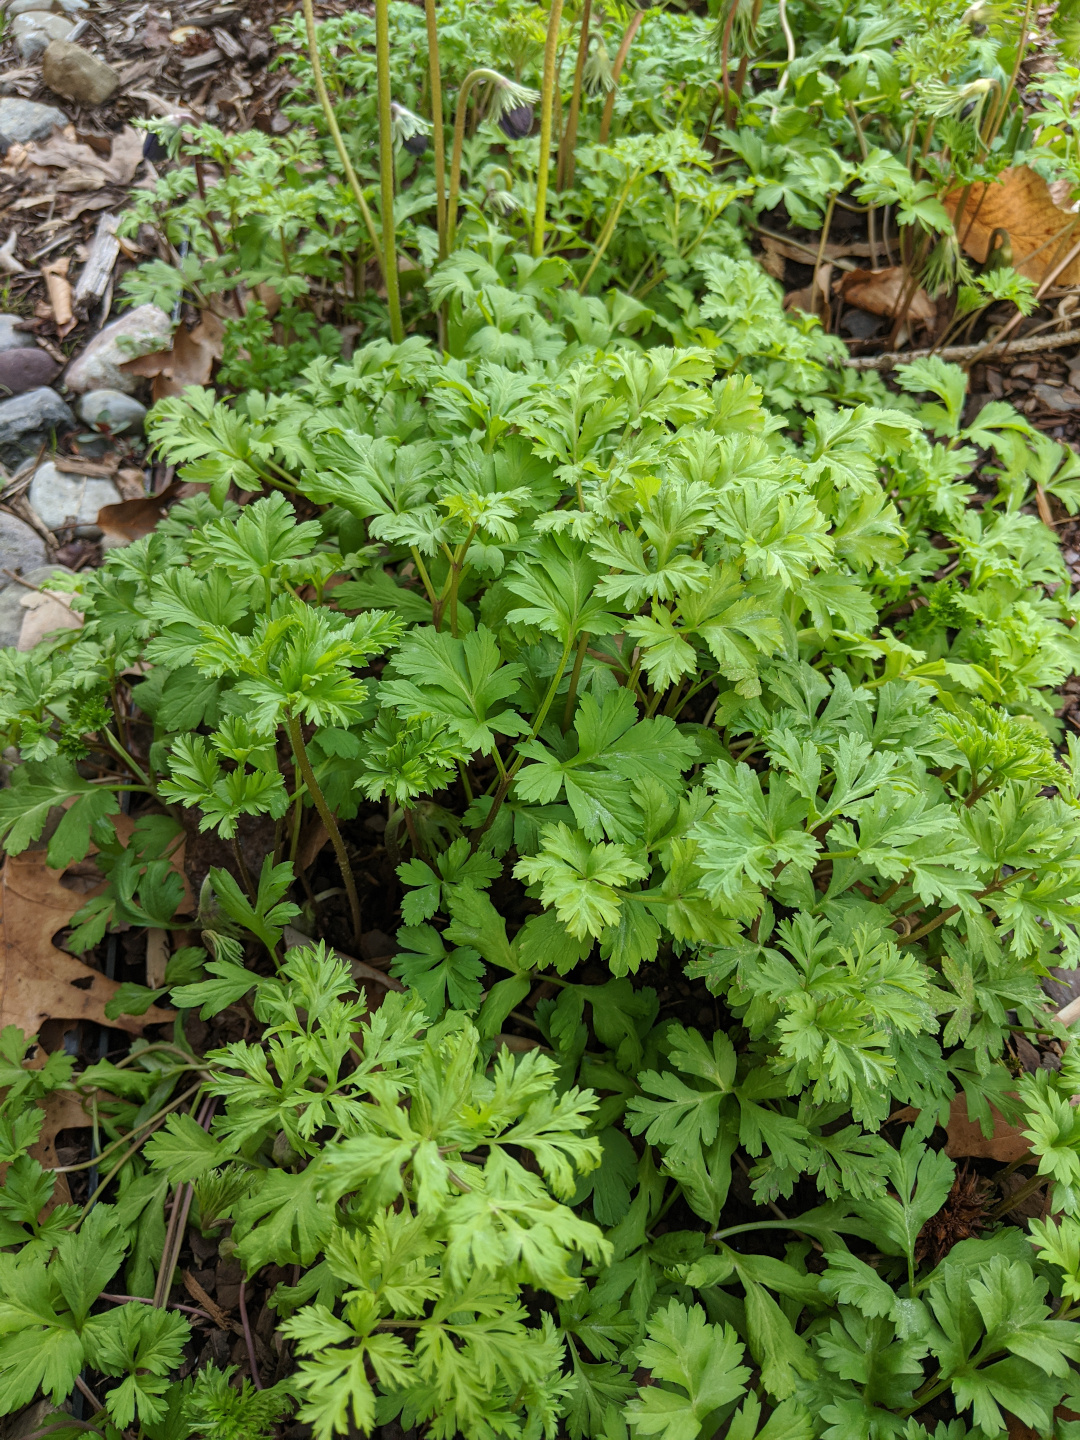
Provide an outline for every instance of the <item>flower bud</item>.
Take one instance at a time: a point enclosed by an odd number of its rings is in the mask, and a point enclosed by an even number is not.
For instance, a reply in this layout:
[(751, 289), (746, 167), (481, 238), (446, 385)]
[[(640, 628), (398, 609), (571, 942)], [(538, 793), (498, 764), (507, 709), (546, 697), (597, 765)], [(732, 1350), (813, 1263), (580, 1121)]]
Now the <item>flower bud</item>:
[(534, 107), (530, 104), (523, 104), (505, 111), (498, 116), (498, 123), (500, 128), (509, 139), (516, 140), (525, 138), (531, 130), (534, 118)]

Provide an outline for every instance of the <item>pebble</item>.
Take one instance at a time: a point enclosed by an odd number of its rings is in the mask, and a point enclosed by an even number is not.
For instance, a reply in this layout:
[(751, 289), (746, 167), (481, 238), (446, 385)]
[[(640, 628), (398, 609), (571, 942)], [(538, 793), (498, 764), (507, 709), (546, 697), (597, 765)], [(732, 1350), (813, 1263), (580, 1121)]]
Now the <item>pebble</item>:
[(24, 144), (47, 139), (55, 128), (62, 127), (68, 123), (68, 116), (56, 107), (37, 103), (13, 96), (2, 96), (0, 100), (0, 132), (6, 141)]
[(38, 533), (28, 524), (4, 511), (0, 511), (0, 593), (9, 587), (20, 589), (6, 571), (24, 575), (47, 562), (47, 553), (44, 542)]
[(39, 387), (0, 402), (0, 462), (9, 465), (16, 465), (23, 459), (36, 453), (43, 444), (49, 444), (55, 435), (66, 433), (75, 427), (75, 419), (70, 409), (55, 391), (46, 387)]
[(116, 390), (104, 388), (91, 391), (83, 395), (76, 408), (79, 417), (87, 424), (108, 427), (111, 433), (141, 432), (148, 412), (146, 407), (129, 395)]
[(102, 477), (91, 477), (60, 471), (52, 461), (46, 461), (37, 468), (30, 486), (28, 497), (30, 505), (46, 527), (54, 531), (74, 527), (77, 538), (97, 538), (101, 532), (97, 525), (98, 512), (105, 506), (120, 503), (122, 496), (112, 480)]
[(15, 327), (25, 318), (14, 314), (0, 313), (0, 354), (11, 350), (36, 348), (35, 338), (27, 332)]
[(169, 347), (172, 331), (172, 323), (169, 316), (155, 305), (146, 304), (128, 311), (102, 329), (89, 343), (83, 352), (69, 364), (65, 377), (65, 384), (69, 390), (81, 394), (95, 390), (106, 389), (132, 394), (137, 378), (126, 374), (118, 367), (130, 360)]
[(26, 64), (41, 56), (53, 40), (65, 40), (74, 27), (71, 18), (38, 10), (24, 12), (15, 17), (11, 28), (22, 62)]
[(46, 351), (36, 348), (28, 350), (23, 349), (0, 351), (0, 394), (19, 395), (38, 387), (49, 385), (59, 374), (61, 368)]
[(1080, 394), (1068, 388), (1058, 388), (1044, 383), (1034, 384), (1031, 392), (1046, 408), (1061, 412), (1070, 412), (1075, 409), (1080, 402)]
[(82, 47), (65, 39), (54, 39), (43, 54), (42, 73), (45, 84), (58, 95), (82, 105), (99, 105), (110, 99), (120, 86), (120, 77), (114, 69)]
[[(17, 647), (27, 611), (23, 600), (32, 593), (16, 583), (8, 583), (8, 588), (0, 593), (0, 647)], [(74, 574), (67, 566), (54, 564), (42, 564), (24, 572), (22, 578), (29, 584), (41, 586), (57, 573)]]

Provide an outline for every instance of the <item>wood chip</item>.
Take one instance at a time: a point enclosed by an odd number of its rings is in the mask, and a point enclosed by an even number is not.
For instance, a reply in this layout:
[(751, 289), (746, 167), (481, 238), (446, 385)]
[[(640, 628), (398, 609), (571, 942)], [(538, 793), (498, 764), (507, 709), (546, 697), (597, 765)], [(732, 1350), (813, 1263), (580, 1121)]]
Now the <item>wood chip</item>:
[(101, 299), (109, 284), (120, 247), (116, 234), (118, 219), (114, 213), (105, 213), (100, 216), (85, 266), (79, 278), (73, 297), (73, 307), (76, 314), (85, 317), (91, 307)]
[(53, 316), (57, 329), (61, 330), (73, 320), (71, 285), (66, 277), (70, 262), (70, 256), (64, 256), (41, 266), (41, 273), (44, 279)]

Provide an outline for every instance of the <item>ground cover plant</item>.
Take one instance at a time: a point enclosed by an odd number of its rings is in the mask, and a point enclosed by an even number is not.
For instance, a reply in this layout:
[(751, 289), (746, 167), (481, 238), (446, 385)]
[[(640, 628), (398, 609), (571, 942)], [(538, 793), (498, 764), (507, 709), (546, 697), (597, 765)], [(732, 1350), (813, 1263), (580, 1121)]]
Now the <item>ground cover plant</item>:
[[(1030, 312), (1035, 284), (1006, 263), (977, 271), (958, 243), (957, 197), (1029, 154), (1048, 177), (1075, 182), (1073, 13), (1059, 5), (1039, 92), (1018, 90), (1032, 6), (737, 3), (706, 11), (377, 2), (374, 15), (292, 19), (295, 130), (284, 138), (158, 125), (178, 163), (135, 200), (128, 226), (157, 226), (166, 255), (131, 272), (130, 299), (219, 312), (227, 334), (218, 384), (158, 403), (148, 439), (191, 488), (153, 531), (67, 583), (84, 623), (26, 652), (0, 650), (0, 727), (11, 768), (0, 811), (8, 867), (39, 853), (54, 872), (94, 868), (64, 944), (102, 969), (115, 937), (169, 936), (164, 973), (125, 973), (107, 1012), (120, 1025), (172, 1010), (135, 1040), (105, 1029), (93, 1054), (46, 1053), (14, 1026), (0, 1036), (0, 1413), (81, 1397), (37, 1432), (168, 1439), (358, 1434), (686, 1440), (981, 1440), (1004, 1433), (1075, 1436), (1080, 1345), (1080, 1135), (1077, 1055), (1040, 982), (1080, 961), (1080, 747), (1053, 713), (1080, 654), (1076, 603), (1047, 512), (1080, 510), (1080, 462), (1004, 400), (967, 414), (965, 372), (932, 353), (882, 376), (853, 368), (822, 314), (787, 308), (749, 241), (779, 205), (825, 249), (838, 211), (859, 211), (873, 246), (901, 248), (894, 335), (918, 286), (951, 299), (956, 326), (997, 305)], [(80, 1159), (53, 1167), (35, 1150), (50, 1101), (70, 1092), (91, 1107)], [(1024, 1143), (1010, 1165), (959, 1166), (943, 1143), (957, 1114), (992, 1136), (1010, 1123)], [(192, 1279), (193, 1255), (240, 1267), (236, 1322)], [(1019, 1066), (1017, 1037), (1039, 1040), (1057, 1068)], [(395, 930), (391, 956), (359, 958), (378, 924)], [(203, 846), (201, 885), (183, 866)]]

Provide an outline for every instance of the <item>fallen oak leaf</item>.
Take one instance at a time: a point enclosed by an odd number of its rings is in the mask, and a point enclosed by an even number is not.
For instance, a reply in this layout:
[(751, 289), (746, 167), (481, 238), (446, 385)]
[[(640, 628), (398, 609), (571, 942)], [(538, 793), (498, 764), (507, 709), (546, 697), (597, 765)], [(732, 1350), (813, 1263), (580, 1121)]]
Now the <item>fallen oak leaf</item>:
[[(7, 856), (0, 874), (0, 1028), (13, 1024), (28, 1035), (37, 1034), (46, 1019), (90, 1020), (138, 1034), (148, 1025), (170, 1023), (176, 1012), (152, 1005), (143, 1016), (121, 1015), (112, 1020), (105, 1015), (105, 1006), (119, 988), (119, 984), (54, 946), (52, 937), (67, 925), (88, 896), (63, 885), (65, 873), (48, 868), (43, 850), (28, 850), (17, 856)], [(104, 890), (104, 884), (91, 888), (90, 895)]]
[[(846, 271), (838, 280), (836, 290), (846, 304), (875, 315), (896, 319), (896, 312), (910, 279), (904, 267), (896, 266), (878, 270), (860, 269)], [(928, 323), (936, 318), (936, 308), (924, 289), (918, 287), (908, 301), (904, 320)]]
[[(986, 262), (995, 230), (1004, 230), (1008, 235), (1015, 269), (1037, 283), (1041, 282), (1080, 237), (1080, 215), (1057, 206), (1046, 180), (1024, 165), (1005, 170), (991, 185), (973, 185), (957, 224), (961, 247), (978, 262)], [(1055, 284), (1064, 286), (1080, 284), (1080, 256), (1076, 256), (1056, 278)], [(944, 203), (956, 224), (962, 190), (946, 196)]]
[(958, 1093), (951, 1102), (945, 1151), (950, 1158), (989, 1158), (1005, 1165), (1021, 1158), (1029, 1152), (1030, 1144), (1020, 1131), (1009, 1123), (994, 1106), (990, 1107), (994, 1127), (991, 1137), (984, 1136), (980, 1125), (968, 1118), (966, 1097)]
[(158, 495), (129, 499), (101, 508), (97, 516), (97, 523), (107, 542), (114, 544), (128, 544), (151, 533), (166, 514), (170, 504), (179, 497), (179, 486), (174, 482)]
[(171, 348), (136, 358), (121, 365), (121, 370), (128, 374), (153, 379), (152, 396), (155, 403), (164, 398), (181, 395), (186, 387), (192, 385), (202, 386), (209, 383), (215, 361), (220, 359), (223, 351), (224, 323), (210, 311), (204, 311), (197, 326), (190, 333), (183, 324), (176, 330)]

